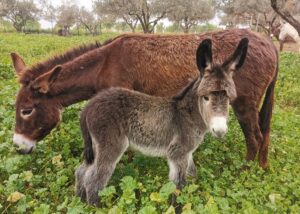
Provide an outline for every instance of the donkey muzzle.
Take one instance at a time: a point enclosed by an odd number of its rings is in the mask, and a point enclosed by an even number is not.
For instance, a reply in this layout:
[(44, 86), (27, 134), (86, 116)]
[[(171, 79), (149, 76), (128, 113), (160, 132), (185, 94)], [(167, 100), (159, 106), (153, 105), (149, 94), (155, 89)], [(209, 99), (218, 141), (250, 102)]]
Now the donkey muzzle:
[(213, 118), (212, 118), (210, 126), (211, 132), (214, 137), (221, 138), (226, 134), (228, 130), (227, 123), (227, 118), (225, 117), (215, 117)]
[(13, 140), (14, 144), (17, 148), (18, 153), (23, 154), (29, 154), (34, 150), (35, 146), (35, 141), (33, 140), (31, 140), (20, 134), (16, 133), (14, 133)]

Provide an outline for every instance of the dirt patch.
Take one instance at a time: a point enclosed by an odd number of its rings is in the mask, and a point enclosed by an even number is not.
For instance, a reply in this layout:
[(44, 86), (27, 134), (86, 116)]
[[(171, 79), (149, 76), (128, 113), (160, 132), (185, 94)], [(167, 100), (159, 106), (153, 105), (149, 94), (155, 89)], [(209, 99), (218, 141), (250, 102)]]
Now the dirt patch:
[[(283, 50), (283, 52), (293, 52), (298, 53), (299, 49), (299, 48), (296, 43), (284, 43)], [(278, 50), (279, 50), (279, 43), (278, 41), (274, 41), (274, 43)]]

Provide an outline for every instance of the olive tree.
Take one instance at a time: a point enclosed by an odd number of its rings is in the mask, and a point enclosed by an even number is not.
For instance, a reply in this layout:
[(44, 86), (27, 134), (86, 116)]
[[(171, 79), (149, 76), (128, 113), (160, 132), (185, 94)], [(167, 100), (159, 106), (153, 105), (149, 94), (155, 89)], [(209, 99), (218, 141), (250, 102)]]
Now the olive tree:
[(167, 14), (171, 9), (174, 4), (174, 1), (149, 0), (148, 0), (97, 0), (95, 3), (96, 7), (98, 5), (102, 8), (101, 12), (105, 14), (113, 16), (116, 18), (123, 19), (130, 27), (134, 31), (138, 22), (140, 24), (144, 33), (153, 33), (156, 26), (161, 19), (165, 18)]
[(210, 0), (188, 0), (190, 1), (182, 0), (172, 0), (175, 2), (174, 6), (170, 12), (167, 15), (167, 16), (171, 22), (172, 21), (178, 22), (179, 25), (185, 33), (188, 33), (192, 27), (196, 25), (200, 22), (207, 21), (215, 16), (214, 2)]
[(40, 10), (36, 7), (36, 5), (33, 0), (1, 0), (0, 3), (0, 17), (2, 17), (12, 22), (13, 26), (18, 32), (22, 32), (23, 31), (26, 24), (30, 21), (37, 21)]

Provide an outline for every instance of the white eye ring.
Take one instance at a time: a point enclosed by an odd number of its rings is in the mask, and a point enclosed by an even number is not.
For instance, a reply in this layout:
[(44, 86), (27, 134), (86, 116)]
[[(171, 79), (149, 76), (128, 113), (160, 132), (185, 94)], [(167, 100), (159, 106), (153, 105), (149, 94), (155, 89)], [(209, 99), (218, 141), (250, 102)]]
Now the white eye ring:
[(34, 108), (30, 109), (32, 108), (28, 108), (26, 109), (21, 109), (21, 113), (20, 114), (23, 119), (28, 119), (35, 111), (35, 109)]

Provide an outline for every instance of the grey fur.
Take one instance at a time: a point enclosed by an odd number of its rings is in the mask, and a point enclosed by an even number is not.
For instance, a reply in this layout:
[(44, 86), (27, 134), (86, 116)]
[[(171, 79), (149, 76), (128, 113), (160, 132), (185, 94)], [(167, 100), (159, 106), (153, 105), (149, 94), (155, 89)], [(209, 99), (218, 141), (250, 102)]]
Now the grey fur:
[[(76, 171), (76, 194), (89, 203), (93, 205), (98, 205), (99, 201), (98, 192), (105, 187), (113, 172), (118, 161), (129, 146), (147, 155), (156, 156), (162, 156), (167, 158), (170, 168), (169, 178), (180, 188), (184, 185), (185, 179), (187, 175), (196, 176), (196, 168), (193, 160), (192, 155), (202, 141), (204, 136), (210, 129), (210, 119), (216, 116), (228, 117), (229, 100), (235, 97), (230, 97), (232, 93), (228, 93), (228, 87), (235, 92), (235, 87), (232, 79), (232, 75), (226, 75), (229, 71), (219, 66), (213, 66), (212, 61), (203, 61), (203, 58), (201, 63), (209, 67), (209, 73), (192, 81), (177, 97), (169, 98), (154, 97), (141, 93), (119, 88), (112, 88), (100, 93), (89, 102), (83, 111), (81, 117), (81, 124), (86, 150), (86, 162), (81, 165)], [(210, 49), (212, 45), (204, 41), (198, 46), (204, 49), (202, 44), (206, 45), (204, 48)], [(200, 68), (204, 74), (206, 68)], [(205, 56), (206, 60), (213, 58)], [(241, 50), (241, 54), (246, 54)], [(231, 73), (234, 68), (230, 68)], [(203, 95), (204, 87), (205, 85), (205, 92)], [(211, 53), (211, 50), (206, 53)]]

